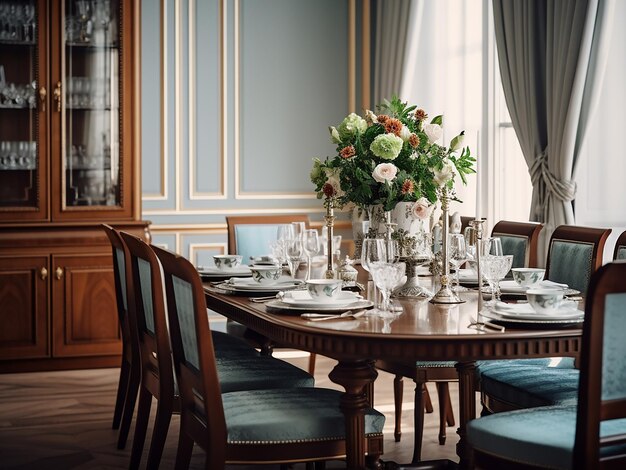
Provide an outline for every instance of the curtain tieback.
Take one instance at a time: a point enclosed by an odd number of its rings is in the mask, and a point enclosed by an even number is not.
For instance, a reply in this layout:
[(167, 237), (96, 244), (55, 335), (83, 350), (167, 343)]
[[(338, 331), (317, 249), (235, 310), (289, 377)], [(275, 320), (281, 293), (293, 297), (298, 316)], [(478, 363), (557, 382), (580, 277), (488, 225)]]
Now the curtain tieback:
[(576, 190), (576, 183), (570, 180), (559, 180), (554, 174), (549, 171), (547, 155), (544, 152), (536, 157), (530, 169), (531, 180), (533, 187), (537, 187), (538, 183), (542, 182), (544, 183), (548, 194), (552, 194), (558, 199), (565, 202), (570, 202), (575, 198)]

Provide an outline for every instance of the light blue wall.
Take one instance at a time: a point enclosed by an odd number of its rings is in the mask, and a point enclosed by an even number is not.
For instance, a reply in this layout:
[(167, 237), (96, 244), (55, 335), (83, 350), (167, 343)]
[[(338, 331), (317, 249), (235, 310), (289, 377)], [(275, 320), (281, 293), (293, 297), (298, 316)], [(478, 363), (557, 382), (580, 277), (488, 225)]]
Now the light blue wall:
[(313, 156), (324, 157), (335, 150), (329, 141), (327, 127), (338, 124), (345, 115), (360, 108), (357, 99), (360, 80), (350, 83), (350, 57), (360, 49), (349, 37), (349, 24), (356, 25), (361, 16), (360, 11), (351, 9), (349, 0), (143, 0), (142, 5), (142, 190), (143, 219), (151, 220), (154, 242), (178, 251), (199, 264), (206, 263), (211, 255), (226, 250), (225, 215), (252, 213), (309, 213), (312, 220), (321, 220), (323, 208), (315, 198), (308, 177)]

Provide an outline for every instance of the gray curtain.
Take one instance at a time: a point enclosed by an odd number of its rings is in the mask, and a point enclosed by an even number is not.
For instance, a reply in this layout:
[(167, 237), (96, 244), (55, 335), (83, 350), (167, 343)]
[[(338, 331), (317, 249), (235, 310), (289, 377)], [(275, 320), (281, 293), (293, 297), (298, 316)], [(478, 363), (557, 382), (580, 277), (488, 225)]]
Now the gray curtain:
[(544, 223), (539, 249), (539, 260), (545, 260), (549, 238), (558, 225), (575, 223), (573, 204), (577, 188), (572, 178), (588, 122), (599, 95), (599, 87), (605, 68), (613, 0), (537, 0), (531, 1), (493, 0), (494, 22), (499, 62), (506, 103), (531, 176), (533, 187), (530, 220)]
[(409, 29), (409, 20), (411, 8), (411, 0), (378, 0), (375, 4), (375, 12), (376, 24), (375, 28), (374, 87), (374, 103), (378, 104), (384, 99), (390, 99), (393, 94), (400, 95), (407, 44), (407, 36)]

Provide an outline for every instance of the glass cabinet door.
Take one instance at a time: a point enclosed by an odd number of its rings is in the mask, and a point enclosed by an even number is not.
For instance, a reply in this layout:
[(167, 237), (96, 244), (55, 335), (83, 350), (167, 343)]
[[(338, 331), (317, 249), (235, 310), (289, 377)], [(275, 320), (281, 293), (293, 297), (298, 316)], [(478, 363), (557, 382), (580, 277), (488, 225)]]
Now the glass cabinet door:
[(62, 80), (56, 84), (55, 95), (60, 97), (56, 105), (63, 110), (62, 118), (63, 204), (63, 209), (94, 207), (114, 208), (121, 205), (121, 188), (122, 168), (119, 143), (120, 131), (120, 9), (119, 0), (66, 0), (64, 7), (64, 42)]
[(45, 108), (46, 98), (45, 77), (40, 80), (40, 72), (45, 70), (46, 58), (40, 56), (40, 49), (45, 55), (45, 47), (41, 48), (39, 38), (45, 37), (40, 30), (40, 9), (43, 3), (36, 0), (0, 0), (0, 218), (4, 220), (13, 218), (18, 219), (29, 219), (46, 218), (45, 208), (46, 178), (46, 161), (38, 142), (45, 142)]

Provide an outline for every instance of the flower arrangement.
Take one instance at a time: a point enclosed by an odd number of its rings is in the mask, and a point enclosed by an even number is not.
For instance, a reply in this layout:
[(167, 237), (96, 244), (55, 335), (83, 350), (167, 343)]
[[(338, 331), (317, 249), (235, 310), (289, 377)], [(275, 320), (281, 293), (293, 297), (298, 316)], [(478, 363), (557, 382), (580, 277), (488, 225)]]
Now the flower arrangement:
[(439, 191), (446, 186), (454, 196), (454, 185), (457, 174), (466, 184), (466, 174), (474, 173), (473, 164), (476, 160), (471, 156), (469, 147), (463, 147), (464, 131), (451, 140), (449, 147), (444, 147), (438, 143), (442, 136), (443, 116), (436, 116), (428, 122), (426, 111), (400, 101), (395, 95), (391, 101), (386, 100), (377, 107), (378, 115), (368, 109), (364, 118), (354, 113), (346, 117), (337, 128), (329, 127), (332, 142), (337, 144), (336, 155), (322, 160), (315, 158), (310, 177), (319, 198), (325, 198), (325, 205), (332, 203), (336, 208), (351, 203), (363, 208), (381, 203), (385, 211), (392, 210), (400, 201), (417, 202), (416, 210), (426, 211), (429, 205), (437, 201)]

